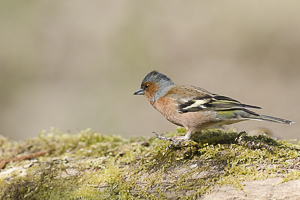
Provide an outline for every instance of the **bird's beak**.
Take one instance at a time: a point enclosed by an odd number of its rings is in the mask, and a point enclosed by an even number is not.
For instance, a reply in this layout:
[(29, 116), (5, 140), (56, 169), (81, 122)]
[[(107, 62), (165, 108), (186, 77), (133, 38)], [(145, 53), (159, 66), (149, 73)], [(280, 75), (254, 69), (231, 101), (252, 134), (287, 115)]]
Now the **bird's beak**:
[(141, 88), (137, 90), (134, 94), (135, 95), (144, 95), (145, 94), (143, 89)]

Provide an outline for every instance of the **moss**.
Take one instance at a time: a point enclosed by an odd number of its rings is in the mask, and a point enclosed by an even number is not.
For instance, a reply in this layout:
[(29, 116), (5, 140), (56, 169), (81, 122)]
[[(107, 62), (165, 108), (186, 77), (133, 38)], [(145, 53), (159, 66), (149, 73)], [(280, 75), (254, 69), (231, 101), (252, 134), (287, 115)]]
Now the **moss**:
[[(258, 136), (249, 136), (244, 133), (228, 132), (212, 129), (195, 136), (192, 142), (185, 143), (180, 147), (174, 147), (165, 152), (165, 148), (169, 146), (169, 142), (158, 140), (153, 137), (147, 140), (142, 137), (136, 137), (128, 140), (117, 136), (100, 134), (87, 129), (75, 135), (63, 133), (53, 128), (50, 133), (42, 131), (38, 137), (19, 142), (12, 141), (0, 136), (0, 150), (2, 158), (8, 158), (44, 150), (50, 149), (49, 153), (34, 159), (7, 163), (0, 173), (0, 199), (133, 199), (167, 199), (173, 197), (179, 199), (194, 199), (204, 194), (209, 193), (214, 186), (230, 185), (239, 190), (243, 190), (243, 181), (260, 180), (272, 177), (282, 177), (283, 182), (300, 178), (299, 154), (300, 143), (293, 144), (287, 141), (279, 141), (262, 135)], [(178, 128), (174, 133), (165, 133), (169, 136), (182, 135), (186, 131), (182, 128)]]

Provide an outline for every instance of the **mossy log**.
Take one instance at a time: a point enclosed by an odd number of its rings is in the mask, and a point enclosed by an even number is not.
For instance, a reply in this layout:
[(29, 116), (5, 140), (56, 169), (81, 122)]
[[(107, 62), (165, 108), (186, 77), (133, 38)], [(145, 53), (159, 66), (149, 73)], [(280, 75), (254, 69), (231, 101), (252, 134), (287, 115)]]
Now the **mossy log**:
[[(285, 198), (300, 199), (300, 143), (276, 140), (264, 135), (254, 136), (249, 136), (245, 133), (228, 132), (214, 129), (205, 131), (196, 137), (192, 141), (165, 151), (171, 143), (153, 138), (146, 139), (142, 137), (127, 139), (117, 136), (101, 134), (90, 130), (85, 130), (75, 135), (62, 133), (58, 130), (53, 129), (51, 133), (41, 132), (38, 138), (34, 138), (18, 142), (10, 140), (4, 137), (0, 137), (0, 162), (2, 168), (0, 172), (0, 199), (235, 199), (252, 199)], [(167, 136), (180, 135), (184, 134), (184, 128), (179, 128), (173, 133), (166, 133)]]

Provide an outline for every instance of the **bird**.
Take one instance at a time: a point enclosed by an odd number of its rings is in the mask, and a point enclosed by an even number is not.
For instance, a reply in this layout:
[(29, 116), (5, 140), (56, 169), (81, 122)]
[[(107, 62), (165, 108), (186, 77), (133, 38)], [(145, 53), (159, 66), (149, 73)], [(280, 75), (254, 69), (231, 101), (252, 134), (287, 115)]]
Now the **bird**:
[(249, 109), (261, 109), (261, 107), (244, 104), (232, 98), (212, 93), (200, 87), (185, 85), (179, 85), (174, 83), (169, 77), (155, 70), (147, 74), (142, 81), (141, 86), (133, 95), (144, 95), (145, 97), (155, 109), (159, 111), (167, 120), (174, 124), (185, 128), (186, 132), (184, 136), (170, 137), (166, 137), (155, 133), (157, 138), (163, 140), (169, 140), (175, 145), (190, 141), (193, 134), (198, 133), (205, 129), (212, 127), (227, 125), (247, 120), (256, 120), (273, 122), (285, 124), (290, 124), (294, 123), (293, 121), (265, 115), (261, 115)]

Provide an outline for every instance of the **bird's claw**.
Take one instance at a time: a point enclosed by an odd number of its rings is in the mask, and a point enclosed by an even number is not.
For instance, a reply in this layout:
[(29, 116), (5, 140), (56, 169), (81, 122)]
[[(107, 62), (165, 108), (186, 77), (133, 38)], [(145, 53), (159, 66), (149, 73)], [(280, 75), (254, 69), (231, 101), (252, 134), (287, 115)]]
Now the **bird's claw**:
[[(172, 143), (166, 148), (165, 152), (166, 151), (172, 148), (173, 147), (178, 146), (182, 146), (181, 143), (183, 142), (187, 142), (191, 140), (188, 140), (177, 137), (166, 137), (161, 134), (162, 135), (158, 135), (156, 132), (153, 132), (156, 136), (157, 139), (166, 140), (170, 141)], [(164, 151), (163, 156), (165, 153)]]
[(156, 136), (157, 139), (163, 140), (167, 140), (171, 142), (172, 142), (172, 144), (176, 146), (179, 145), (180, 145), (181, 142), (184, 142), (184, 140), (176, 137), (166, 137), (161, 134), (162, 135), (159, 135), (155, 132), (153, 132)]
[(172, 137), (166, 137), (161, 134), (162, 135), (158, 135), (156, 132), (152, 132), (156, 135), (156, 138), (163, 140), (168, 140), (172, 142)]

